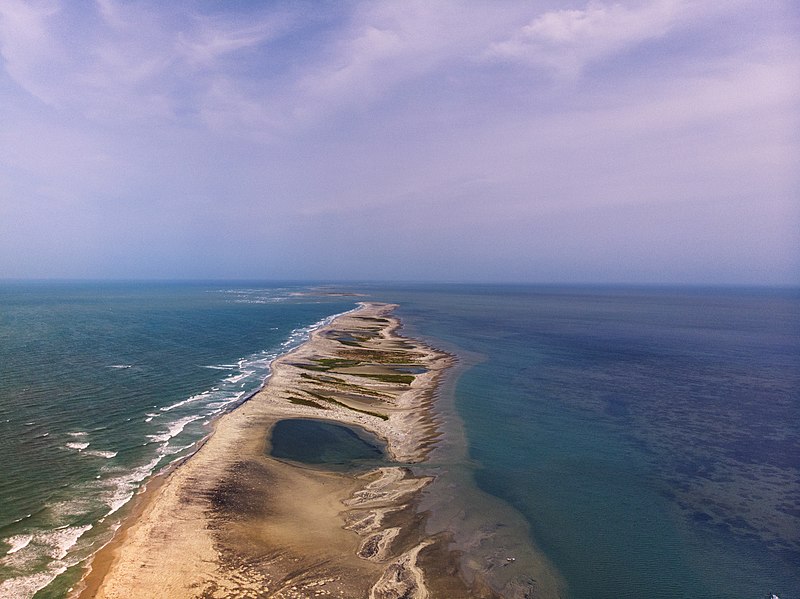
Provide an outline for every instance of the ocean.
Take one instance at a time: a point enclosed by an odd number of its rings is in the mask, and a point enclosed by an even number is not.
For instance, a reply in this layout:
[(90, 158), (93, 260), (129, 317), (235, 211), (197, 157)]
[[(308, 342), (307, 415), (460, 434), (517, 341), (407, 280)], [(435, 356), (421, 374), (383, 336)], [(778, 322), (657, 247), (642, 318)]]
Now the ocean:
[(273, 358), (306, 339), (309, 331), (333, 315), (354, 308), (354, 300), (320, 294), (306, 295), (307, 287), (152, 283), (86, 283), (0, 283), (0, 444), (3, 463), (0, 473), (0, 588), (1, 598), (60, 597), (80, 578), (82, 561), (110, 538), (135, 490), (160, 468), (190, 452), (194, 443), (208, 434), (210, 419), (261, 386)]
[[(193, 444), (208, 433), (210, 420), (257, 389), (269, 372), (269, 361), (306, 338), (310, 330), (365, 299), (397, 303), (406, 331), (458, 356), (460, 363), (438, 397), (444, 435), (428, 466), (450, 482), (436, 491), (476, 530), (491, 530), (510, 547), (526, 542), (537, 549), (562, 579), (569, 599), (599, 599), (607, 597), (799, 598), (800, 592), (800, 294), (796, 290), (425, 285), (320, 285), (234, 283), (58, 283), (0, 282), (0, 440), (4, 464), (0, 472), (0, 597), (62, 597), (80, 576), (83, 560), (110, 538), (136, 489), (163, 466), (191, 452)], [(432, 522), (436, 523), (436, 500), (431, 498)]]

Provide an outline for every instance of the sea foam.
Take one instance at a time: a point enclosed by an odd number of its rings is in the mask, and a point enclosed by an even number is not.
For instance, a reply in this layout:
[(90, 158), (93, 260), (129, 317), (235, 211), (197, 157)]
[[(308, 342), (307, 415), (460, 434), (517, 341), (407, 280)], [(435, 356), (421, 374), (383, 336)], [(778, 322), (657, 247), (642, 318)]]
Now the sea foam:
[(37, 542), (50, 547), (50, 555), (57, 560), (61, 560), (67, 555), (69, 551), (78, 541), (84, 533), (93, 528), (92, 524), (81, 526), (69, 526), (61, 528), (49, 533), (44, 533), (36, 537)]
[(175, 409), (183, 406), (209, 397), (210, 394), (209, 390), (201, 393), (194, 395), (184, 400), (182, 400), (174, 404), (160, 408), (160, 411), (165, 412), (171, 411)]
[(5, 553), (8, 555), (14, 554), (27, 546), (31, 541), (33, 537), (32, 535), (19, 535), (9, 538), (3, 541), (10, 545), (10, 549)]
[(147, 437), (151, 442), (160, 443), (168, 442), (172, 438), (181, 433), (188, 424), (201, 418), (201, 415), (191, 415), (180, 419), (169, 424), (167, 430), (161, 433), (152, 435), (147, 435)]
[(66, 447), (70, 449), (75, 449), (73, 450), (81, 451), (87, 448), (90, 444), (89, 442), (72, 442), (66, 444)]
[(0, 597), (5, 597), (19, 599), (31, 599), (38, 591), (46, 586), (58, 576), (67, 570), (66, 566), (49, 567), (46, 572), (42, 572), (27, 576), (22, 576), (8, 579), (0, 582)]
[(91, 450), (85, 452), (85, 456), (86, 455), (108, 459), (114, 458), (119, 453), (115, 451)]
[(165, 454), (162, 449), (158, 455), (145, 464), (126, 472), (125, 474), (102, 481), (102, 486), (107, 490), (103, 500), (109, 508), (106, 516), (113, 514), (125, 505), (134, 495), (136, 490), (141, 482), (151, 475), (162, 459)]

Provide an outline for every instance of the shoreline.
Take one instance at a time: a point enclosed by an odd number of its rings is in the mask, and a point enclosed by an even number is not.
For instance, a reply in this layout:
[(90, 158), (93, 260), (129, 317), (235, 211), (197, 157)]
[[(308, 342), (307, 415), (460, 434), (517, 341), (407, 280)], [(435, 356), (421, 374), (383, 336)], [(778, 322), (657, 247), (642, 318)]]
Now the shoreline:
[[(135, 497), (130, 510), (113, 538), (93, 556), (86, 573), (69, 594), (70, 599), (119, 599), (132, 596), (173, 598), (300, 597), (362, 597), (372, 599), (478, 598), (539, 599), (560, 597), (562, 584), (546, 557), (528, 541), (526, 523), (508, 505), (478, 490), (463, 463), (470, 461), (452, 396), (457, 374), (467, 367), (451, 348), (448, 354), (418, 332), (405, 336), (393, 303), (361, 302), (358, 308), (337, 315), (311, 333), (307, 341), (275, 359), (263, 386), (217, 419), (194, 452), (155, 476)], [(387, 464), (367, 470), (332, 471), (271, 456), (270, 431), (277, 422), (291, 418), (312, 419), (361, 428), (386, 442)]]
[[(116, 536), (93, 557), (90, 569), (73, 596), (82, 599), (136, 596), (161, 597), (229, 597), (251, 594), (280, 597), (331, 596), (385, 598), (442, 596), (477, 597), (457, 575), (457, 559), (443, 535), (428, 538), (424, 531), (425, 516), (417, 511), (419, 492), (431, 482), (431, 477), (414, 475), (410, 466), (425, 459), (439, 435), (431, 406), (443, 372), (453, 364), (453, 357), (397, 333), (401, 325), (390, 304), (362, 303), (358, 309), (341, 315), (311, 334), (310, 340), (274, 360), (271, 376), (257, 393), (218, 420), (209, 436), (197, 451), (136, 497), (136, 504)], [(382, 438), (393, 461), (409, 466), (384, 466), (365, 473), (331, 473), (280, 461), (269, 456), (269, 430), (279, 419), (312, 418), (361, 427)], [(479, 596), (498, 596), (485, 590)]]
[[(169, 475), (198, 452), (213, 434), (220, 419), (237, 409), (266, 388), (272, 375), (271, 371), (259, 387), (227, 406), (227, 409), (211, 421), (208, 433), (194, 443), (194, 448), (190, 453), (171, 463), (167, 464), (154, 474), (134, 494), (111, 538), (85, 560), (84, 573), (76, 584), (67, 591), (67, 599), (90, 599), (95, 597), (112, 564), (114, 553), (123, 543), (128, 530), (142, 515), (150, 502), (154, 501), (156, 493), (166, 482)], [(327, 327), (338, 317), (357, 311), (358, 307), (325, 319), (319, 328)], [(296, 351), (302, 344), (276, 357), (273, 362)]]

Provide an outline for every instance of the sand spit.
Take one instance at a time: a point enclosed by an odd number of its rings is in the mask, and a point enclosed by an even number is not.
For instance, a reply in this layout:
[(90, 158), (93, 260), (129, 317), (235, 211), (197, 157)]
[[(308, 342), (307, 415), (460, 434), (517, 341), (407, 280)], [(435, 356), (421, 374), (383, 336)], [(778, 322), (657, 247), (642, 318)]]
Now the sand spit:
[[(495, 597), (491, 590), (469, 589), (458, 575), (458, 556), (449, 549), (446, 535), (425, 535), (425, 515), (418, 511), (418, 496), (432, 478), (414, 475), (410, 466), (425, 459), (438, 434), (431, 407), (436, 387), (453, 357), (398, 334), (399, 321), (391, 315), (393, 305), (365, 303), (358, 310), (338, 317), (333, 323), (315, 332), (308, 342), (274, 362), (272, 378), (261, 392), (217, 422), (214, 433), (198, 452), (151, 489), (129, 525), (94, 559), (92, 572), (85, 581), (79, 599), (166, 598), (278, 598), (337, 597), (387, 599), (441, 597)], [(289, 418), (317, 418), (363, 427), (384, 439), (394, 462), (405, 466), (387, 466), (364, 473), (340, 473), (281, 461), (270, 457), (269, 432), (276, 422)]]

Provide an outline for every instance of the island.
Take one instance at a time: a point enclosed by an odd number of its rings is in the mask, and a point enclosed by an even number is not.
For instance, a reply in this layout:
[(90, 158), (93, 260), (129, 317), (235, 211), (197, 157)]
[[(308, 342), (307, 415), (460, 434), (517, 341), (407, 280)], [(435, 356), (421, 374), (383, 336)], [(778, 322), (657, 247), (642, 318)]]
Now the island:
[[(432, 405), (439, 382), (454, 360), (453, 356), (400, 334), (393, 304), (361, 303), (358, 308), (335, 318), (331, 323), (313, 332), (307, 342), (274, 361), (270, 378), (259, 392), (216, 421), (213, 432), (192, 456), (150, 485), (113, 541), (96, 556), (79, 592), (80, 599), (276, 597), (368, 597), (372, 599), (444, 597), (495, 597), (493, 590), (467, 583), (459, 574), (459, 555), (450, 548), (446, 533), (426, 534), (425, 515), (418, 508), (417, 499), (432, 477), (415, 475), (412, 467), (425, 459), (439, 435)], [(326, 427), (338, 427), (372, 449), (372, 455), (350, 467), (318, 456), (318, 465), (291, 458), (293, 451), (307, 450), (311, 456), (324, 440)], [(288, 433), (289, 446), (273, 452), (273, 432), (287, 423), (296, 423)]]

